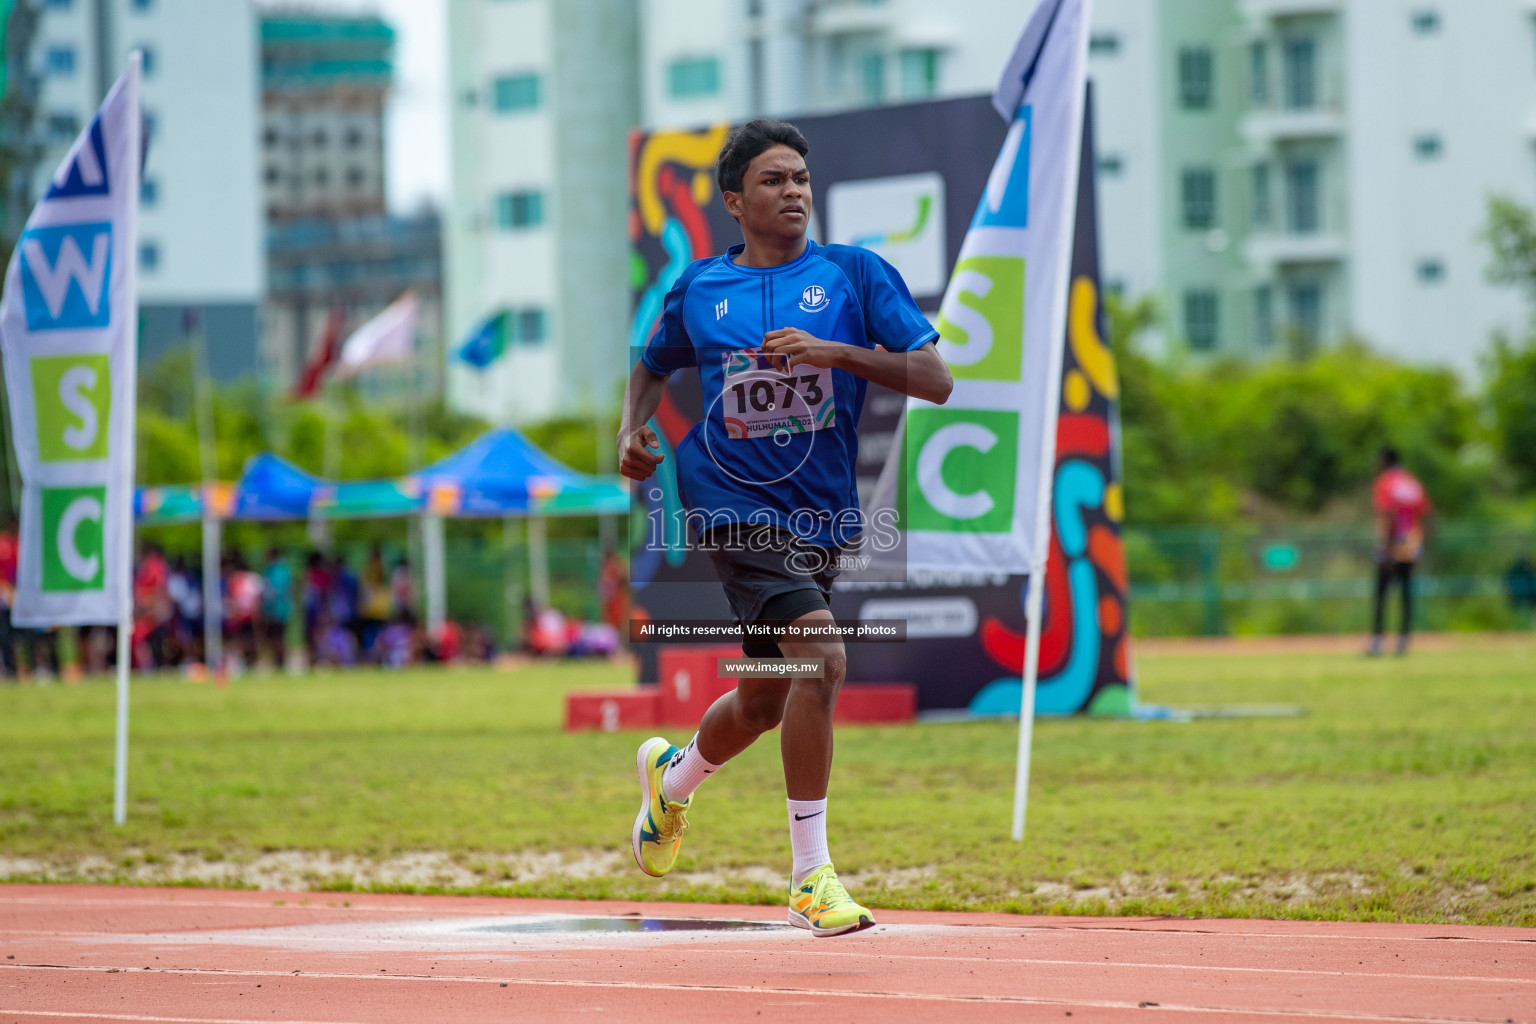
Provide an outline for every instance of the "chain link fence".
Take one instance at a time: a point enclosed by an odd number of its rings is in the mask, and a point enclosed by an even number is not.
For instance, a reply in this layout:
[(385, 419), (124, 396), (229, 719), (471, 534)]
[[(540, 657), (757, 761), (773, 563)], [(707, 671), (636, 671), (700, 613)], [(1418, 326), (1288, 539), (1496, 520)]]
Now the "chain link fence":
[[(1363, 632), (1369, 628), (1375, 586), (1374, 533), (1369, 526), (1294, 525), (1272, 528), (1255, 526), (1128, 529), (1125, 536), (1131, 583), (1131, 618), (1136, 634), (1152, 636)], [(1431, 630), (1502, 630), (1532, 627), (1536, 611), (1536, 524), (1525, 526), (1475, 522), (1441, 522), (1435, 529), (1415, 573), (1415, 628)], [(1396, 600), (1388, 611), (1388, 627), (1396, 623)]]

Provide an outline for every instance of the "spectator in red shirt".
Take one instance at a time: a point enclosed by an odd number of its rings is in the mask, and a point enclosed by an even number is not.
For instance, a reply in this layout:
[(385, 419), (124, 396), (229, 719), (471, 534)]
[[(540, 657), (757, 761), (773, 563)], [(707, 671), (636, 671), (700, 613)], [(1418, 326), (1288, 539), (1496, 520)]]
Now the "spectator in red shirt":
[(1407, 651), (1412, 619), (1412, 571), (1423, 553), (1426, 521), (1432, 513), (1432, 505), (1423, 485), (1416, 477), (1401, 466), (1398, 453), (1393, 447), (1383, 447), (1379, 460), (1380, 471), (1372, 488), (1376, 522), (1376, 548), (1377, 574), (1370, 655), (1381, 655), (1385, 608), (1389, 588), (1395, 580), (1401, 591), (1401, 619), (1396, 653), (1403, 656)]

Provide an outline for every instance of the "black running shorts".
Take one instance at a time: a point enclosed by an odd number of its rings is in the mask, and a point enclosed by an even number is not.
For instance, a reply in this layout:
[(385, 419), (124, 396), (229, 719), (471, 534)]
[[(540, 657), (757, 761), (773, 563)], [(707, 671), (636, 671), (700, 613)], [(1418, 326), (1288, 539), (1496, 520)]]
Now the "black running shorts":
[[(735, 619), (741, 623), (768, 623), (783, 626), (815, 610), (829, 609), (833, 580), (839, 573), (838, 560), (844, 549), (822, 547), (804, 542), (785, 529), (764, 525), (728, 524), (709, 529), (700, 540), (712, 560)], [(748, 639), (743, 642), (743, 655), (750, 657), (783, 657), (776, 642)]]

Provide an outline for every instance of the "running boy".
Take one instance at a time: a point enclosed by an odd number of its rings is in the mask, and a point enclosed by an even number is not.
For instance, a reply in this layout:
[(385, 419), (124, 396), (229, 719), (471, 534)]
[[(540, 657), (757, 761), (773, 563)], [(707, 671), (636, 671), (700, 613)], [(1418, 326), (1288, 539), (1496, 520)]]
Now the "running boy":
[(706, 414), (676, 447), (678, 489), (739, 623), (771, 626), (778, 640), (748, 639), (742, 646), (746, 657), (823, 660), (820, 678), (746, 678), (708, 709), (697, 733), (681, 751), (658, 736), (642, 745), (636, 757), (642, 801), (632, 832), (632, 849), (642, 871), (661, 877), (675, 862), (693, 792), (713, 772), (780, 723), (793, 858), (788, 921), (817, 935), (833, 935), (871, 926), (874, 914), (853, 900), (837, 879), (826, 844), (827, 792), (833, 749), (833, 710), (847, 664), (841, 639), (808, 635), (834, 623), (828, 604), (840, 554), (863, 529), (855, 483), (856, 429), (868, 381), (938, 404), (948, 399), (954, 381), (934, 345), (938, 334), (918, 309), (896, 270), (868, 249), (817, 244), (806, 237), (812, 202), (805, 138), (784, 121), (755, 120), (733, 131), (718, 158), (717, 181), (727, 209), (741, 227), (744, 243), (689, 265), (665, 300), (661, 322), (629, 376), (618, 439), (621, 472), (645, 481), (664, 459), (649, 421), (658, 408), (670, 373), (695, 366), (702, 384)]

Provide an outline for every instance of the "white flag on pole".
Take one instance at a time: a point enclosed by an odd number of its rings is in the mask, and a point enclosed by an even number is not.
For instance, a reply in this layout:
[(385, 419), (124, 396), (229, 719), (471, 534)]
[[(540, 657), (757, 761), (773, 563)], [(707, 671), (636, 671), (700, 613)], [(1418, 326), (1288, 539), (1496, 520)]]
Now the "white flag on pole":
[(336, 373), (337, 379), (347, 379), (369, 366), (408, 363), (413, 359), (420, 302), (414, 292), (408, 290), (385, 309), (361, 326), (344, 342), (338, 360)]
[(138, 54), (134, 55), (86, 130), (77, 139), (30, 216), (11, 257), (0, 302), (0, 338), (9, 390), (13, 435), (23, 485), (17, 591), (11, 621), (24, 626), (120, 623), (131, 613), (132, 532), (137, 354), (137, 222), (141, 164)]
[(1010, 126), (962, 246), (939, 313), (940, 349), (955, 379), (954, 391), (944, 407), (909, 399), (903, 433), (906, 564), (910, 569), (1026, 574), (1044, 568), (1049, 543), (1049, 488), (1059, 394), (1085, 87), (1089, 0), (1041, 0), (1025, 27), (992, 101)]

